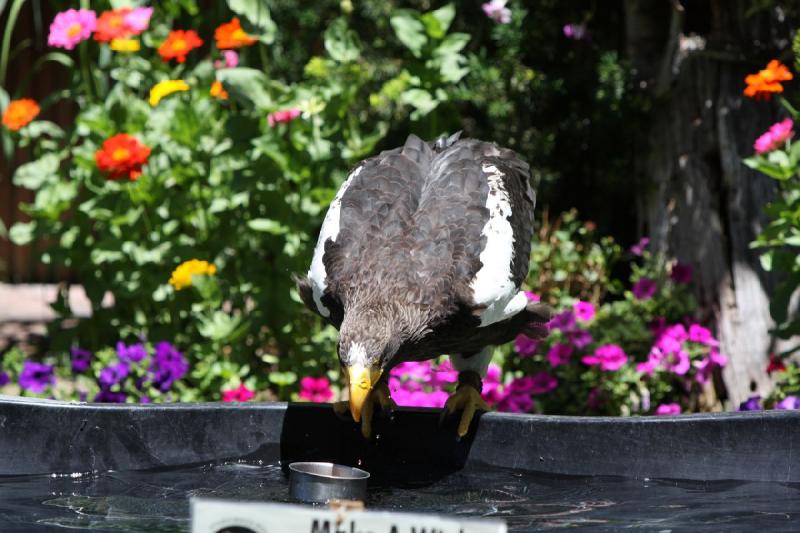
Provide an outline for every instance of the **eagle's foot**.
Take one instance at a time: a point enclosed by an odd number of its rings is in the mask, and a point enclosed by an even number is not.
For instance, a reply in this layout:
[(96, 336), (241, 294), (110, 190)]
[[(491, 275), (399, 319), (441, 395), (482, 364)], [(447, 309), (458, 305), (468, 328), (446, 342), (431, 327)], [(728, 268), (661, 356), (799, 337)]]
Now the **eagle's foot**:
[(480, 377), (476, 372), (468, 371), (459, 373), (459, 384), (455, 393), (449, 397), (445, 404), (443, 414), (451, 415), (459, 410), (463, 409), (457, 431), (459, 437), (463, 437), (467, 434), (472, 420), (477, 410), (488, 411), (491, 409), (482, 398), (480, 393), (482, 386), (482, 382)]
[[(375, 411), (375, 405), (379, 406), (382, 412), (391, 419), (396, 408), (397, 404), (392, 400), (388, 386), (385, 382), (380, 381), (372, 388), (363, 405), (361, 413), (361, 428), (362, 434), (365, 438), (369, 438), (372, 433), (372, 421)], [(350, 406), (349, 401), (340, 401), (333, 404), (335, 413), (342, 419), (350, 419)]]

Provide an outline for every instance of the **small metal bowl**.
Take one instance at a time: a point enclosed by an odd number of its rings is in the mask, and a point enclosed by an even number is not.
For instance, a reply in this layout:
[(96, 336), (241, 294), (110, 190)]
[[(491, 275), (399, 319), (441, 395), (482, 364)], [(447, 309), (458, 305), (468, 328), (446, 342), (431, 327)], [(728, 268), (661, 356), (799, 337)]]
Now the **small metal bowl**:
[(296, 500), (315, 503), (324, 503), (334, 500), (365, 500), (367, 492), (367, 481), (370, 475), (367, 471), (356, 468), (327, 462), (296, 462), (289, 464), (290, 478), (290, 496)]

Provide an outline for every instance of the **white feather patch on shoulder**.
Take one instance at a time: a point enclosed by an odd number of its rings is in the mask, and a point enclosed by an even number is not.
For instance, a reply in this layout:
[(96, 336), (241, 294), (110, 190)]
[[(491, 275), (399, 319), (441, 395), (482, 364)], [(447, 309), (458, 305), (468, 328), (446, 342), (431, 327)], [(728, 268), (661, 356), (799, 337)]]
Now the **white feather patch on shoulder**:
[(338, 236), (340, 228), (340, 214), (342, 198), (352, 181), (363, 169), (363, 165), (354, 170), (340, 188), (330, 205), (322, 225), (309, 272), (308, 277), (311, 282), (313, 297), (318, 310), (323, 317), (330, 317), (330, 310), (322, 303), (321, 298), (327, 286), (327, 275), (323, 260), (325, 249), (325, 244), (329, 238), (335, 242)]
[(486, 306), (480, 316), (482, 327), (507, 319), (522, 310), (526, 303), (524, 293), (519, 292), (512, 278), (512, 266), (514, 251), (513, 229), (509, 220), (511, 213), (511, 203), (503, 182), (504, 175), (495, 165), (483, 164), (482, 169), (486, 175), (489, 189), (486, 201), (489, 217), (482, 231), (482, 235), (486, 236), (486, 245), (480, 255), (482, 266), (470, 284), (473, 291), (473, 299), (476, 305)]

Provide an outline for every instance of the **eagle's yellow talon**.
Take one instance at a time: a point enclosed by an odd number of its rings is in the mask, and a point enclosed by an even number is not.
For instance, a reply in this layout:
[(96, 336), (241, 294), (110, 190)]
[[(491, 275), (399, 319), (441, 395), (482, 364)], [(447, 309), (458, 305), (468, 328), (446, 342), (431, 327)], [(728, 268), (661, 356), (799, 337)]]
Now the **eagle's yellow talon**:
[(449, 397), (444, 407), (449, 414), (453, 414), (460, 409), (463, 409), (457, 431), (459, 437), (464, 437), (468, 432), (472, 420), (477, 410), (489, 411), (490, 407), (486, 403), (481, 397), (479, 392), (474, 387), (467, 385), (461, 385), (454, 394)]

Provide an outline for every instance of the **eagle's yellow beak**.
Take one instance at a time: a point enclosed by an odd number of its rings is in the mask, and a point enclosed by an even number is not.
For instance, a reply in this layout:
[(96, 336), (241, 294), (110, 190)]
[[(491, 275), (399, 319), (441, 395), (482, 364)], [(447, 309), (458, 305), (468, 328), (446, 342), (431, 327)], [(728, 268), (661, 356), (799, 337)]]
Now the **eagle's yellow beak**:
[(360, 422), (362, 408), (372, 388), (380, 377), (383, 371), (378, 367), (365, 368), (359, 365), (355, 365), (351, 367), (347, 367), (350, 399), (350, 408), (354, 421)]

